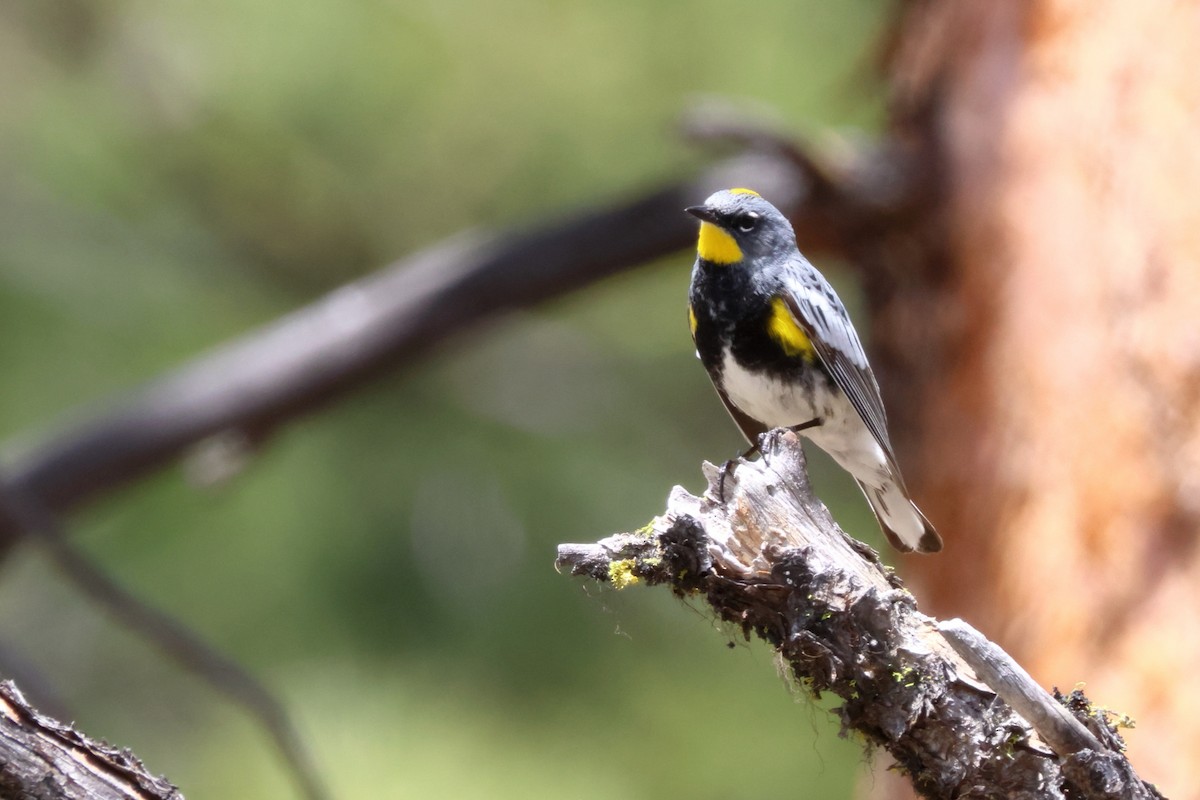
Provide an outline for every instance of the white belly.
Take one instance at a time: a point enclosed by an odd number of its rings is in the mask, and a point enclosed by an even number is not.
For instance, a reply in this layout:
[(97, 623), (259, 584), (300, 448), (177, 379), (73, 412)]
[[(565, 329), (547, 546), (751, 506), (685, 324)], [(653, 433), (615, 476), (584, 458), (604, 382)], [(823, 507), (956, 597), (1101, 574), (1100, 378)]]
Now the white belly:
[(739, 365), (727, 349), (723, 361), (724, 389), (731, 402), (746, 414), (770, 428), (795, 426), (822, 415), (822, 411), (829, 410), (814, 408), (808, 391), (801, 387), (789, 385), (764, 373), (748, 371)]
[(738, 365), (727, 349), (723, 361), (724, 389), (730, 401), (740, 410), (769, 428), (796, 426), (817, 418), (822, 420), (822, 425), (805, 430), (801, 433), (826, 452), (840, 465), (858, 479), (874, 486), (879, 486), (890, 477), (885, 453), (845, 394), (839, 390), (810, 392), (802, 386), (793, 386), (765, 374), (747, 370)]

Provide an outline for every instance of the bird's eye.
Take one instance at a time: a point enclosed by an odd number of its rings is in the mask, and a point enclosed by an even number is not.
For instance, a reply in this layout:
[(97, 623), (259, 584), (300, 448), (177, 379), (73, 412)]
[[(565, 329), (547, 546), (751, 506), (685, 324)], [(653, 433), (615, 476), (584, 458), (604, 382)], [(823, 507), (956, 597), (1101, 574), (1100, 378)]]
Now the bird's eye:
[(759, 214), (751, 211), (739, 218), (736, 223), (737, 228), (742, 232), (747, 233), (755, 229), (759, 221)]

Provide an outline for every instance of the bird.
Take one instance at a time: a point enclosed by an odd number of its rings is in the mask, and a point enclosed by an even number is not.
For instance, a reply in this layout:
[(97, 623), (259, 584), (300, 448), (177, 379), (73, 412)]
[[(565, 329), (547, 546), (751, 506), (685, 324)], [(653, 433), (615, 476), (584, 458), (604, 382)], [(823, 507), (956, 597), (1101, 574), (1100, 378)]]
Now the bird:
[(776, 428), (791, 428), (829, 454), (859, 484), (889, 544), (903, 552), (933, 553), (942, 549), (942, 539), (912, 499), (905, 485), (889, 437), (880, 391), (861, 342), (839, 297), (824, 276), (800, 253), (791, 223), (777, 208), (752, 189), (737, 188), (715, 192), (701, 204), (684, 210), (701, 221), (689, 292), (688, 319), (697, 354), (730, 416), (754, 450), (759, 435)]

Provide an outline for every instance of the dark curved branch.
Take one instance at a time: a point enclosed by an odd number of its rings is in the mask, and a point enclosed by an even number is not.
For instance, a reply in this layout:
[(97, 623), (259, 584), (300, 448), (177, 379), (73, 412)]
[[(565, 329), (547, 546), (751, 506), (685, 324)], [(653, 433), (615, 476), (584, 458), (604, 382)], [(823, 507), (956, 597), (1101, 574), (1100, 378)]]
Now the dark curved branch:
[(260, 718), (312, 797), (321, 791), (278, 704), (245, 672), (202, 644), (183, 627), (130, 597), (72, 549), (54, 518), (173, 462), (201, 443), (225, 444), (218, 469), (267, 440), (279, 427), (386, 372), (420, 357), (445, 339), (504, 311), (540, 302), (687, 247), (695, 235), (693, 223), (681, 210), (718, 188), (747, 184), (761, 190), (794, 219), (799, 239), (811, 250), (838, 245), (829, 223), (831, 203), (842, 201), (816, 163), (761, 139), (741, 143), (764, 151), (723, 162), (692, 181), (675, 183), (635, 199), (551, 222), (541, 227), (489, 237), (461, 237), (386, 268), (198, 358), (99, 409), (83, 409), (31, 448), (6, 451), (6, 490), (0, 496), (0, 561), (22, 535), (36, 535), (66, 575), (123, 621), (136, 628), (184, 666), (200, 674)]
[[(962, 622), (939, 623), (918, 611), (916, 601), (874, 551), (846, 535), (810, 491), (801, 447), (795, 434), (775, 432), (764, 437), (760, 462), (739, 460), (723, 481), (723, 502), (715, 501), (716, 470), (708, 464), (709, 490), (702, 498), (675, 487), (665, 513), (645, 532), (615, 535), (594, 544), (561, 545), (556, 566), (620, 587), (636, 581), (667, 585), (679, 595), (703, 595), (718, 617), (770, 643), (801, 686), (816, 697), (830, 691), (843, 701), (835, 711), (843, 725), (891, 753), (922, 797), (1019, 797), (1152, 800), (1162, 795), (1135, 775), (1109, 722), (1083, 699), (1064, 707), (1031, 680), (1005, 653)], [(958, 649), (988, 669), (973, 670)]]
[[(213, 351), (101, 409), (79, 412), (73, 423), (51, 432), (40, 444), (8, 460), (9, 483), (56, 513), (64, 512), (170, 463), (198, 442), (228, 432), (255, 444), (294, 418), (420, 356), (449, 337), (504, 311), (540, 302), (687, 247), (694, 235), (693, 223), (681, 210), (716, 188), (736, 184), (756, 185), (795, 215), (802, 230), (811, 209), (806, 204), (806, 179), (789, 160), (764, 155), (728, 160), (694, 180), (668, 186), (631, 201), (581, 213), (533, 229), (491, 237), (463, 237), (394, 264)], [(15, 533), (0, 526), (0, 554)]]

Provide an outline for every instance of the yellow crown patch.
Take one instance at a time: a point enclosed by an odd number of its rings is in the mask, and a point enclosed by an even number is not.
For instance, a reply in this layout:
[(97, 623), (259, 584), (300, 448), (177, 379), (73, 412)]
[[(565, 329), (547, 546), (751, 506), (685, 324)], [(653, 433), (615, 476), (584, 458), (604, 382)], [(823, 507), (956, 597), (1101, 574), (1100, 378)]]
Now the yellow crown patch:
[(729, 190), (731, 194), (740, 195), (749, 195), (757, 197), (762, 197), (759, 193), (751, 189), (745, 188), (734, 188)]

